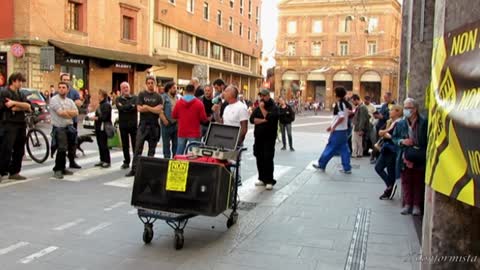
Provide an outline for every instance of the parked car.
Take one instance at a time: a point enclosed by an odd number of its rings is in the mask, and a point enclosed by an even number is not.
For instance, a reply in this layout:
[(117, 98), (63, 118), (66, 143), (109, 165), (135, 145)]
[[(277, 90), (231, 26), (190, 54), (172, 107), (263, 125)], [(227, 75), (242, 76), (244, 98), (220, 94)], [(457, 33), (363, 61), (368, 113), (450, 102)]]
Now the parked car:
[(39, 120), (46, 122), (50, 122), (50, 115), (48, 105), (45, 98), (42, 93), (38, 90), (29, 88), (23, 88), (19, 91), (24, 94), (31, 103), (34, 109), (37, 110), (38, 107), (38, 109), (39, 117), (38, 115)]
[[(89, 112), (85, 117), (82, 124), (85, 129), (94, 129), (94, 120), (92, 119), (95, 115), (95, 111), (91, 112)], [(112, 109), (112, 116), (111, 114), (112, 119), (112, 123), (115, 125), (117, 125), (119, 120), (119, 116), (118, 109), (117, 110), (114, 106)]]

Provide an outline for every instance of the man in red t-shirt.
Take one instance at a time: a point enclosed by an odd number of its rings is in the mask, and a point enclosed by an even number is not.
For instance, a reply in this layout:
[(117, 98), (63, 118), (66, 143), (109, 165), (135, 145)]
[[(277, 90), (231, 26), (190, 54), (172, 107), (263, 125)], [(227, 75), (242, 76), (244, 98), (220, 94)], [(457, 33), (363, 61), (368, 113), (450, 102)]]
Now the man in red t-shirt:
[(177, 102), (172, 113), (172, 118), (176, 119), (178, 124), (178, 142), (176, 154), (184, 154), (187, 143), (191, 141), (201, 141), (201, 123), (208, 121), (202, 101), (194, 96), (195, 88), (192, 84), (186, 86), (184, 97)]

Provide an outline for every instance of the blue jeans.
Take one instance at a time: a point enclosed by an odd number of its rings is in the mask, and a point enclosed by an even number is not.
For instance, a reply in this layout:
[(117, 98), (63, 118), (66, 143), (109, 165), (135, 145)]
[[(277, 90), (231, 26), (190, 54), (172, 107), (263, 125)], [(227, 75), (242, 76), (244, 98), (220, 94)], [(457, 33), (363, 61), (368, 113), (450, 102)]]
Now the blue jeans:
[(173, 125), (166, 126), (162, 126), (163, 153), (164, 157), (168, 159), (171, 158), (171, 153), (176, 154), (177, 150), (177, 140), (178, 142), (177, 133), (177, 124), (173, 124)]
[(201, 140), (201, 138), (186, 138), (178, 137), (178, 142), (176, 154), (178, 155), (182, 155), (185, 153), (186, 147), (188, 143), (193, 141), (200, 142)]
[(331, 133), (327, 144), (321, 156), (318, 161), (319, 168), (325, 169), (328, 163), (335, 154), (340, 153), (343, 168), (346, 172), (351, 170), (350, 159), (350, 153), (348, 145), (348, 130), (341, 130), (339, 131), (335, 131)]
[[(395, 182), (396, 178), (396, 152), (388, 151), (382, 151), (376, 162), (375, 169), (377, 173), (383, 180), (388, 188), (393, 186)], [(385, 167), (387, 170), (387, 172), (385, 172)]]

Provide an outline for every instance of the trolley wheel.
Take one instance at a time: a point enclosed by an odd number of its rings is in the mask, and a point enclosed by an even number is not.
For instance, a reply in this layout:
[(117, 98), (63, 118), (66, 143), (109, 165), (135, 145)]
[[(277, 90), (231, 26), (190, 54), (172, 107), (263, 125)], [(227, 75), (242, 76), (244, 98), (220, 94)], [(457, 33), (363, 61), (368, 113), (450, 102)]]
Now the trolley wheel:
[(143, 240), (145, 244), (149, 244), (152, 240), (154, 235), (153, 228), (153, 224), (145, 224), (143, 235)]
[(237, 223), (238, 219), (238, 213), (236, 212), (232, 212), (230, 216), (227, 221), (227, 228), (229, 228), (235, 224)]
[(179, 250), (183, 248), (184, 244), (184, 239), (183, 230), (176, 230), (175, 233), (174, 242), (174, 246), (176, 250)]

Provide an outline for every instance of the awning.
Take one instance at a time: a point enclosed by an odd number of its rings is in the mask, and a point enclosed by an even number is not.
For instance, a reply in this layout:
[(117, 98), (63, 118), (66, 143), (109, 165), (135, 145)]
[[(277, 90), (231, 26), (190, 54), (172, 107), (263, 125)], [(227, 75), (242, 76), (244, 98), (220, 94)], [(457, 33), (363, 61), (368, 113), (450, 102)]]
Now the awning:
[(299, 74), (294, 71), (286, 71), (282, 76), (282, 80), (287, 81), (301, 80), (300, 79)]
[(373, 71), (366, 71), (361, 77), (360, 81), (363, 82), (381, 82), (381, 78), (379, 74), (377, 72)]
[(74, 55), (85, 56), (93, 58), (104, 59), (115, 61), (148, 65), (158, 65), (162, 64), (159, 60), (154, 57), (147, 55), (136, 54), (119, 51), (98, 48), (63, 42), (55, 40), (48, 40), (50, 44), (63, 50), (70, 54)]
[(353, 79), (352, 75), (349, 72), (345, 71), (340, 71), (336, 73), (333, 78), (333, 81), (352, 81)]
[(326, 79), (324, 73), (323, 75), (323, 70), (312, 70), (307, 76), (307, 81), (325, 81)]

